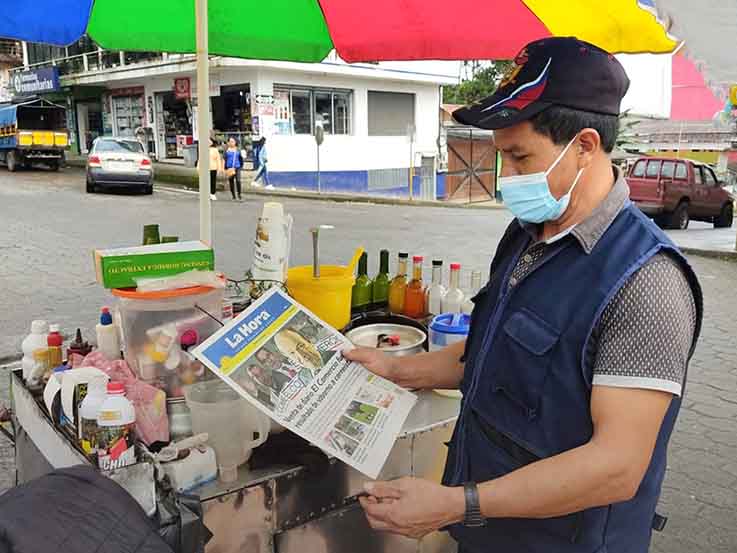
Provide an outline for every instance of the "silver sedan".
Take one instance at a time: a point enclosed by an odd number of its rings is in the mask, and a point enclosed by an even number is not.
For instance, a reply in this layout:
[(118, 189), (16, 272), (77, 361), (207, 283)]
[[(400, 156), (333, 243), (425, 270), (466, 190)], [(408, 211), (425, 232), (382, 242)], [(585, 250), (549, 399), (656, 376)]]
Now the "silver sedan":
[(154, 173), (151, 159), (147, 156), (141, 143), (133, 138), (100, 137), (95, 140), (88, 156), (86, 175), (86, 192), (91, 193), (102, 187), (134, 190), (150, 195), (153, 191), (153, 185)]

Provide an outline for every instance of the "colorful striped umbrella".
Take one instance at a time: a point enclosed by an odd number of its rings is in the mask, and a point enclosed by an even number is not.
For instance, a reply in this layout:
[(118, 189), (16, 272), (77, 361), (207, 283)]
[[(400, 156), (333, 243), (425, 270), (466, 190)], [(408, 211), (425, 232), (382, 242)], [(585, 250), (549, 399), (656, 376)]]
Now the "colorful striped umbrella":
[[(576, 36), (612, 52), (633, 53), (646, 52), (659, 53), (673, 51), (675, 44), (655, 18), (653, 0), (462, 0), (275, 0), (240, 2), (236, 0), (208, 0), (209, 54), (258, 59), (318, 62), (334, 48), (345, 61), (418, 60), (511, 59), (523, 45), (532, 40), (548, 36)], [(0, 36), (67, 46), (86, 32), (102, 47), (113, 50), (133, 50), (196, 53), (195, 28), (195, 0), (3, 0), (0, 6)]]
[[(653, 0), (456, 0), (450, 3), (440, 0), (207, 0), (1, 0), (0, 5), (0, 37), (65, 46), (87, 34), (103, 48), (113, 50), (197, 53), (197, 93), (200, 98), (208, 97), (209, 75), (208, 54), (256, 59), (313, 62), (322, 61), (333, 48), (344, 61), (511, 59), (526, 42), (553, 35), (574, 35), (614, 53), (671, 52), (676, 45), (656, 19)], [(208, 144), (199, 140), (200, 238), (210, 243), (212, 228), (209, 189)], [(197, 110), (197, 128), (210, 129), (209, 110)]]

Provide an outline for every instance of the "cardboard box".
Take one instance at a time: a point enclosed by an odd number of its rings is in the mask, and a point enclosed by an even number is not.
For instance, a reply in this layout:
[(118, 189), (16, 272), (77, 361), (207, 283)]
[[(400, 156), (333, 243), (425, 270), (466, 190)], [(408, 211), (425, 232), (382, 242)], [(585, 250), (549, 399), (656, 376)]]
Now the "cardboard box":
[(134, 247), (99, 250), (94, 250), (94, 258), (97, 281), (106, 288), (121, 288), (136, 287), (136, 278), (148, 278), (169, 276), (192, 270), (214, 270), (214, 252), (211, 247), (200, 241), (189, 241)]

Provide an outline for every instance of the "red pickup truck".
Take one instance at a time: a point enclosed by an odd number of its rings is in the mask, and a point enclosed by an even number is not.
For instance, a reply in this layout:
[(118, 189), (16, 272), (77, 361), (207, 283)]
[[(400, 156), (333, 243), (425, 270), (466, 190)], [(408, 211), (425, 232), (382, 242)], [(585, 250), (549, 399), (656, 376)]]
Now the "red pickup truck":
[(711, 168), (705, 164), (685, 159), (659, 158), (639, 158), (632, 166), (627, 177), (630, 190), (630, 199), (645, 213), (652, 216), (660, 227), (674, 229), (686, 229), (691, 219), (713, 223), (716, 228), (732, 227), (733, 217), (733, 198), (722, 186)]

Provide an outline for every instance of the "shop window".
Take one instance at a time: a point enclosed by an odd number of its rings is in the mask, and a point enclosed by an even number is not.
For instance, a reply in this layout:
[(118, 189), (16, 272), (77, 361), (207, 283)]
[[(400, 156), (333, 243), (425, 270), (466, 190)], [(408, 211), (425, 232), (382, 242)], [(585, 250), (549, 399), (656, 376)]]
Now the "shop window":
[(316, 122), (321, 121), (326, 134), (350, 134), (350, 126), (351, 92), (341, 90), (278, 87), (274, 93), (275, 129), (280, 134), (313, 134)]
[(410, 125), (414, 125), (415, 117), (415, 94), (405, 93), (368, 91), (368, 135), (373, 136), (400, 136), (407, 135)]

